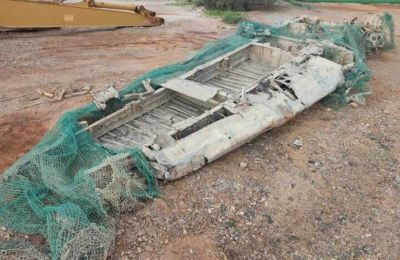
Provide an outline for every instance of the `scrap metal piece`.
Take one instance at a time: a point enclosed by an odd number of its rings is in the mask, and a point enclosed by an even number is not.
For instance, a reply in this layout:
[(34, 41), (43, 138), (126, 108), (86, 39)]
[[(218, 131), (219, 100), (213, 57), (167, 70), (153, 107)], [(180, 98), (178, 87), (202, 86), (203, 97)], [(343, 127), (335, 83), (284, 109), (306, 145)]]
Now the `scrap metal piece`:
[(357, 17), (351, 20), (350, 23), (358, 25), (364, 31), (365, 37), (371, 45), (370, 48), (376, 49), (380, 49), (385, 47), (389, 45), (393, 40), (394, 35), (391, 29), (389, 24), (385, 22), (384, 15), (380, 14), (370, 15), (371, 16), (361, 17), (362, 18)]
[(291, 33), (297, 35), (305, 35), (309, 32), (318, 33), (319, 31), (322, 33), (330, 33), (325, 31), (326, 27), (346, 25), (347, 24), (354, 24), (360, 27), (364, 34), (364, 37), (368, 44), (367, 49), (381, 49), (391, 45), (394, 40), (394, 31), (393, 27), (395, 26), (388, 21), (386, 21), (385, 14), (376, 14), (363, 17), (356, 17), (348, 21), (338, 22), (326, 22), (314, 17), (306, 16), (296, 17), (278, 26), (286, 26)]

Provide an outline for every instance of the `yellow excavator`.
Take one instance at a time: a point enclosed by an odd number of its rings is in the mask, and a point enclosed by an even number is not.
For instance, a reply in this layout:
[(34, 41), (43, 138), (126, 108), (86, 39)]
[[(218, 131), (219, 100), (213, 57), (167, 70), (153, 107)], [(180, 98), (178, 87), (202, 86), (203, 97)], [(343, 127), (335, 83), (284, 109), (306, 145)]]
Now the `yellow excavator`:
[(148, 10), (143, 6), (134, 4), (129, 2), (94, 0), (4, 0), (0, 0), (0, 28), (12, 29), (29, 28), (44, 28), (67, 27), (88, 27), (97, 26), (101, 27), (150, 26), (157, 26), (164, 24), (164, 19), (156, 16), (156, 13)]

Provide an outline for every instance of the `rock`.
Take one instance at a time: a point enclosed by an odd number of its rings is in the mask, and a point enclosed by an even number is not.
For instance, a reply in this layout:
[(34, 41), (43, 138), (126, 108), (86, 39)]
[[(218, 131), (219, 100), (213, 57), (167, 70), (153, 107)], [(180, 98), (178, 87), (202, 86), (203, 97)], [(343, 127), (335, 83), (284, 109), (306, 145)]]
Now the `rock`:
[(360, 106), (358, 104), (354, 102), (350, 102), (350, 106), (354, 108), (356, 108)]
[(394, 178), (394, 181), (396, 186), (399, 191), (400, 191), (400, 175), (396, 175)]
[(248, 165), (246, 162), (242, 161), (240, 163), (240, 167), (241, 169), (245, 169), (249, 166)]
[(298, 139), (295, 139), (293, 143), (294, 147), (296, 147), (298, 149), (302, 148), (304, 144), (302, 139), (300, 138), (296, 138)]
[(366, 104), (366, 100), (365, 95), (369, 93), (357, 93), (359, 94), (355, 94), (350, 97), (351, 101), (352, 101), (358, 105), (365, 106)]

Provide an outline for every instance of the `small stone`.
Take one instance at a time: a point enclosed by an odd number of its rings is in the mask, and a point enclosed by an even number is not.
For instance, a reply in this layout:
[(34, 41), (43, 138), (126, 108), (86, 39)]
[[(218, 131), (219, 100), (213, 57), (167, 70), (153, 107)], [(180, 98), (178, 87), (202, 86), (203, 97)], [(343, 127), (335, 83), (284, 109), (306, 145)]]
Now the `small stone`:
[(187, 235), (187, 230), (185, 229), (183, 229), (183, 235)]
[(300, 138), (298, 138), (294, 140), (293, 145), (297, 148), (299, 149), (303, 147), (304, 144), (302, 139)]
[(194, 253), (192, 249), (190, 247), (189, 252), (192, 256)]
[(160, 145), (156, 144), (153, 144), (152, 147), (154, 150), (159, 151), (161, 149)]
[(360, 106), (356, 103), (354, 102), (351, 102), (350, 105), (351, 107), (356, 108)]
[(317, 161), (315, 163), (314, 161), (314, 166), (315, 168), (319, 168), (321, 165), (321, 163)]
[(142, 252), (142, 248), (138, 247), (136, 251), (137, 253), (141, 253)]
[(240, 168), (242, 169), (246, 169), (248, 166), (249, 165), (245, 162), (244, 161), (240, 162)]
[(5, 226), (4, 228), (2, 225), (1, 229), (2, 231), (6, 231), (7, 230)]

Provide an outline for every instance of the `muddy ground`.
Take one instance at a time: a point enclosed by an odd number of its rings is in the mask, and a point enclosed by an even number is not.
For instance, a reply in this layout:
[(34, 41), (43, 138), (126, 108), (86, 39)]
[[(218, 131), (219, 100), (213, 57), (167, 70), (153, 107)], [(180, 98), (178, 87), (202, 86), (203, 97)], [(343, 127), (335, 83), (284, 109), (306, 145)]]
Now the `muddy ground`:
[[(161, 184), (161, 196), (137, 212), (123, 215), (119, 225), (116, 249), (112, 259), (189, 259), (286, 258), (395, 259), (400, 257), (400, 172), (399, 168), (400, 146), (400, 48), (379, 53), (367, 61), (374, 75), (368, 86), (373, 90), (366, 106), (346, 107), (336, 111), (317, 104), (284, 126), (270, 132), (190, 175), (173, 183)], [(151, 69), (183, 59), (208, 42), (230, 34), (235, 29), (213, 18), (204, 16), (200, 10), (185, 6), (173, 5), (171, 1), (142, 1), (148, 8), (156, 11), (167, 20), (166, 26), (152, 28), (129, 28), (114, 30), (81, 29), (22, 33), (0, 33), (0, 173), (36, 144), (64, 111), (81, 106), (91, 100), (89, 95), (78, 96), (57, 102), (48, 102), (37, 93), (37, 89), (53, 92), (58, 89), (77, 91), (90, 84), (95, 90), (104, 88), (109, 82), (121, 87), (137, 76)], [(260, 22), (269, 23), (298, 15), (309, 14), (333, 21), (385, 11), (389, 11), (395, 17), (396, 27), (400, 29), (400, 6), (389, 5), (321, 4), (320, 5), (294, 6), (281, 5), (267, 11), (249, 12), (248, 17)], [(292, 145), (295, 139), (301, 139), (305, 145), (299, 148)], [(239, 166), (240, 162), (246, 162), (249, 166), (244, 169)], [(400, 45), (399, 31), (396, 30), (396, 42)]]

